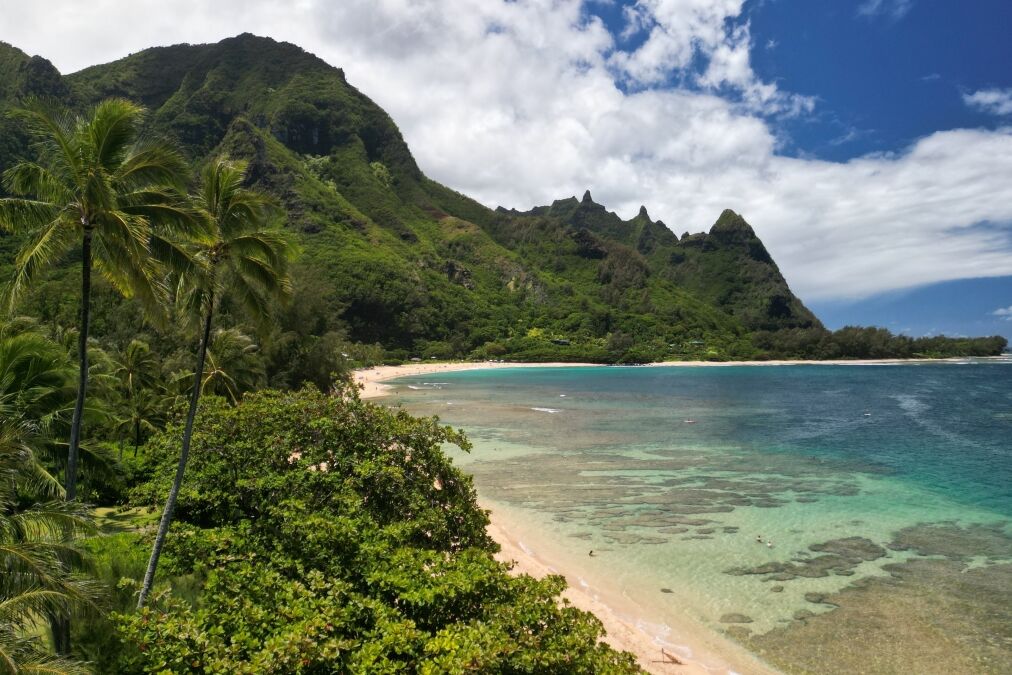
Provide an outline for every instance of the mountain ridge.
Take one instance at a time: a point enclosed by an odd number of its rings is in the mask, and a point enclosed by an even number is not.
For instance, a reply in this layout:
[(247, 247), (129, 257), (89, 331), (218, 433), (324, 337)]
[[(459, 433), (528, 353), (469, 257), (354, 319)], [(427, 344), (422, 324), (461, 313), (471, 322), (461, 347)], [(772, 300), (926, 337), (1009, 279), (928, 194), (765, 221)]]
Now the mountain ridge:
[[(281, 328), (299, 340), (316, 340), (338, 333), (355, 342), (379, 344), (392, 357), (509, 357), (536, 360), (650, 361), (671, 358), (753, 358), (778, 354), (774, 339), (757, 346), (755, 334), (807, 331), (814, 340), (827, 331), (794, 294), (757, 234), (739, 214), (725, 210), (708, 231), (680, 237), (667, 224), (650, 218), (646, 206), (626, 221), (585, 193), (524, 211), (487, 207), (425, 176), (392, 118), (332, 66), (297, 46), (245, 33), (216, 43), (151, 48), (62, 77), (49, 62), (6, 45), (0, 52), (0, 109), (28, 95), (48, 95), (79, 111), (109, 96), (126, 97), (148, 107), (151, 130), (174, 140), (197, 166), (220, 153), (249, 161), (249, 181), (276, 195), (288, 211), (288, 227), (298, 234), (304, 250), (297, 277), (298, 310), (288, 309)], [(28, 152), (24, 137), (12, 132), (0, 153), (0, 169)]]

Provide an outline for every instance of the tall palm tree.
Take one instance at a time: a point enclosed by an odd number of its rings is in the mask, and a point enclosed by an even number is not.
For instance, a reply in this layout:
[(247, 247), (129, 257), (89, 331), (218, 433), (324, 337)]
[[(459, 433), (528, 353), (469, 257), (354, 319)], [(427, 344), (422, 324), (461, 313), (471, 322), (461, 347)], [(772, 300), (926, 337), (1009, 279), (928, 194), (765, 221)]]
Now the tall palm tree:
[[(197, 263), (179, 277), (177, 288), (184, 305), (199, 313), (203, 323), (194, 374), (204, 373), (216, 304), (225, 292), (229, 292), (254, 322), (262, 322), (272, 315), (272, 303), (287, 299), (291, 291), (288, 263), (294, 254), (294, 248), (286, 234), (272, 222), (281, 214), (278, 205), (264, 193), (243, 186), (246, 164), (221, 158), (208, 164), (202, 172), (199, 188), (192, 199), (204, 228), (203, 234), (193, 237), (188, 248), (192, 259)], [(138, 601), (138, 609), (143, 606), (152, 586), (161, 550), (167, 534), (186, 467), (203, 378), (194, 376), (177, 471), (162, 516)]]
[(172, 258), (172, 248), (160, 231), (184, 227), (190, 218), (171, 188), (182, 184), (187, 166), (179, 153), (167, 144), (140, 136), (144, 109), (123, 99), (109, 99), (97, 105), (88, 117), (79, 117), (35, 101), (13, 113), (26, 123), (38, 161), (23, 161), (3, 173), (3, 186), (13, 197), (0, 200), (0, 228), (25, 235), (26, 241), (15, 259), (15, 273), (7, 290), (9, 311), (37, 274), (80, 244), (81, 250), (81, 306), (78, 342), (78, 390), (71, 424), (66, 477), (66, 499), (76, 499), (80, 437), (88, 380), (88, 347), (92, 270), (93, 266), (124, 295), (137, 297), (150, 308), (160, 305), (160, 290), (153, 252)]

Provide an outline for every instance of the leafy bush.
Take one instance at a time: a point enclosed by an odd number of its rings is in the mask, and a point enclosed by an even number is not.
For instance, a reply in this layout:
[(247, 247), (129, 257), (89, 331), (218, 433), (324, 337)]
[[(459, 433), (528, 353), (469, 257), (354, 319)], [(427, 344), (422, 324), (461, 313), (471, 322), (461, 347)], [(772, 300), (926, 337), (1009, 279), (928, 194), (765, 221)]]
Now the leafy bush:
[[(359, 401), (351, 389), (332, 397), (311, 388), (292, 393), (268, 391), (248, 395), (234, 408), (210, 397), (198, 417), (189, 470), (176, 513), (183, 522), (174, 527), (167, 546), (169, 573), (207, 579), (196, 606), (163, 590), (152, 609), (115, 615), (119, 639), (131, 646), (119, 657), (134, 670), (221, 673), (411, 672), (432, 673), (487, 671), (519, 673), (574, 672), (636, 672), (634, 660), (598, 641), (604, 631), (596, 618), (559, 601), (564, 579), (514, 576), (491, 556), (498, 548), (485, 531), (488, 516), (477, 505), (471, 479), (454, 467), (440, 447), (447, 442), (469, 449), (467, 438), (432, 419), (421, 419)], [(168, 488), (179, 432), (172, 427), (147, 445), (152, 480), (135, 488), (134, 501), (156, 503)]]

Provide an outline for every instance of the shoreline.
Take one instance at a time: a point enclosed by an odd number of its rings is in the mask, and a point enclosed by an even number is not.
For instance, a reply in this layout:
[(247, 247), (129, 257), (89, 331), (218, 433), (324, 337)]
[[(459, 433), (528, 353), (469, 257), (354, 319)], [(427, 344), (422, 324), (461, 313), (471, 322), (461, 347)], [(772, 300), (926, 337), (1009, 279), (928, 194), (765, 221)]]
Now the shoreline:
[[(552, 573), (565, 576), (568, 587), (561, 596), (576, 608), (592, 613), (601, 621), (606, 632), (604, 641), (617, 649), (634, 654), (641, 668), (650, 673), (685, 673), (695, 675), (773, 674), (779, 672), (717, 630), (696, 623), (687, 617), (680, 621), (677, 609), (657, 614), (654, 607), (642, 606), (603, 579), (594, 580), (587, 563), (567, 555), (548, 541), (539, 540), (539, 533), (525, 526), (521, 515), (514, 516), (507, 508), (479, 499), (481, 507), (490, 512), (489, 534), (501, 547), (497, 560), (513, 563), (513, 574), (528, 574), (539, 579)], [(354, 372), (354, 381), (360, 386), (362, 399), (377, 399), (393, 393), (393, 386), (384, 382), (403, 377), (462, 371), (514, 368), (585, 367), (606, 365), (589, 363), (445, 362), (422, 363), (394, 366), (383, 366)], [(807, 361), (671, 362), (657, 363), (639, 367), (700, 367), (816, 365), (887, 366), (915, 363), (961, 363), (965, 358), (946, 359), (906, 359)], [(678, 659), (677, 663), (666, 660), (661, 648)], [(657, 616), (667, 616), (672, 624), (664, 623)]]
[[(388, 395), (391, 389), (385, 382), (407, 376), (476, 370), (487, 370), (507, 368), (611, 367), (664, 368), (693, 367), (769, 367), (803, 365), (846, 366), (885, 366), (932, 363), (962, 363), (968, 357), (952, 357), (941, 359), (872, 359), (729, 361), (680, 361), (660, 362), (638, 365), (622, 365), (580, 362), (505, 362), (501, 361), (473, 362), (466, 361), (426, 363), (422, 362), (391, 366), (378, 366), (354, 371), (354, 382), (360, 386), (360, 399), (374, 399)], [(981, 359), (999, 359), (1003, 357), (973, 357)]]
[(487, 533), (502, 547), (495, 559), (512, 565), (512, 574), (526, 574), (539, 579), (551, 574), (564, 576), (568, 585), (561, 597), (573, 607), (593, 614), (602, 624), (605, 630), (603, 641), (616, 649), (634, 654), (638, 664), (645, 672), (663, 675), (674, 673), (681, 675), (737, 675), (742, 672), (754, 675), (775, 675), (779, 672), (762, 662), (754, 655), (717, 632), (701, 626), (670, 625), (648, 621), (642, 616), (650, 612), (625, 596), (620, 597), (609, 589), (588, 584), (581, 575), (572, 573), (579, 568), (570, 562), (563, 563), (554, 556), (544, 557), (542, 552), (549, 549), (535, 542), (533, 550), (524, 540), (527, 534), (521, 525), (495, 505), (480, 500), (480, 506), (489, 511), (490, 523)]
[[(526, 574), (538, 578), (553, 574), (565, 576), (568, 586), (561, 596), (573, 606), (593, 614), (603, 624), (606, 634), (603, 640), (614, 648), (631, 653), (645, 672), (661, 674), (706, 675), (747, 673), (763, 675), (777, 673), (743, 648), (735, 646), (714, 630), (711, 635), (704, 635), (702, 626), (693, 632), (678, 625), (677, 638), (671, 636), (672, 628), (664, 624), (654, 624), (644, 619), (650, 613), (627, 598), (612, 594), (611, 589), (591, 586), (576, 573), (580, 566), (564, 562), (551, 555), (550, 548), (537, 545), (534, 550), (524, 542), (536, 542), (536, 534), (526, 530), (499, 507), (480, 500), (480, 506), (490, 512), (489, 534), (502, 548), (496, 559), (512, 564), (512, 574)], [(550, 367), (590, 367), (604, 364), (584, 363), (445, 362), (441, 363), (415, 363), (396, 366), (381, 366), (354, 372), (354, 382), (359, 385), (361, 399), (376, 399), (389, 395), (393, 388), (383, 382), (406, 376), (488, 369)], [(677, 362), (669, 365), (684, 366), (726, 364), (710, 362)], [(756, 362), (771, 365), (779, 365), (772, 362)]]

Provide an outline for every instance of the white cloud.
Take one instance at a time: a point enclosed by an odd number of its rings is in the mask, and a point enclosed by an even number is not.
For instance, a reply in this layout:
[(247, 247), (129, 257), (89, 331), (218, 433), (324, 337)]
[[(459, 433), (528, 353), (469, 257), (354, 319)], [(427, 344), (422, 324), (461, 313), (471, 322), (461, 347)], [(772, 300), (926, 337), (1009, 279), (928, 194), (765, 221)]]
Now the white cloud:
[(904, 17), (913, 7), (913, 0), (866, 0), (859, 5), (857, 11), (858, 15), (868, 17), (885, 17), (892, 20), (898, 20)]
[(1007, 307), (998, 309), (993, 312), (992, 311), (992, 315), (997, 316), (1007, 321), (1012, 321), (1012, 306)]
[[(635, 4), (624, 8), (627, 24), (622, 36), (627, 38), (638, 33), (648, 33), (643, 44), (631, 51), (616, 51), (610, 55), (609, 63), (622, 79), (636, 87), (663, 87), (674, 77), (689, 78), (695, 84), (711, 91), (729, 89), (739, 94), (743, 105), (749, 110), (770, 115), (796, 115), (811, 111), (814, 106), (814, 98), (781, 92), (776, 85), (759, 80), (752, 69), (750, 59), (752, 44), (749, 25), (739, 21), (744, 0), (638, 0)], [(698, 58), (709, 64), (702, 73), (694, 76), (690, 73), (693, 60)]]
[(963, 100), (966, 105), (987, 113), (1004, 116), (1012, 114), (1012, 88), (1006, 89), (995, 89), (986, 89), (963, 95)]
[[(802, 113), (810, 103), (757, 78), (748, 60), (751, 38), (740, 0), (642, 0), (632, 7), (638, 48), (626, 52), (598, 19), (588, 19), (580, 0), (372, 0), (269, 2), (262, 0), (90, 2), (50, 0), (9, 6), (1, 39), (51, 59), (66, 72), (157, 44), (214, 41), (244, 30), (296, 43), (346, 71), (349, 81), (384, 107), (400, 126), (421, 167), (430, 176), (488, 204), (525, 208), (592, 189), (595, 199), (631, 218), (642, 203), (677, 232), (706, 230), (724, 208), (739, 210), (756, 228), (794, 288), (805, 300), (851, 298), (943, 280), (1012, 274), (1008, 225), (1012, 218), (1012, 129), (939, 131), (894, 154), (863, 157), (843, 163), (778, 156), (778, 140), (766, 113)], [(688, 68), (702, 58), (704, 70)]]

